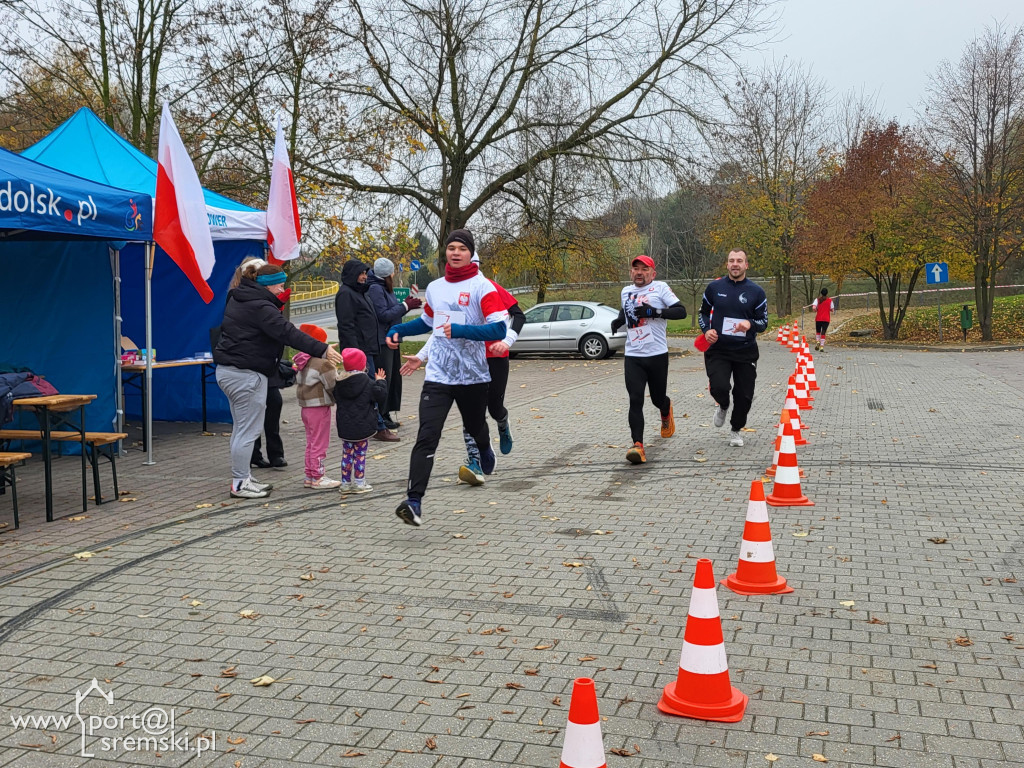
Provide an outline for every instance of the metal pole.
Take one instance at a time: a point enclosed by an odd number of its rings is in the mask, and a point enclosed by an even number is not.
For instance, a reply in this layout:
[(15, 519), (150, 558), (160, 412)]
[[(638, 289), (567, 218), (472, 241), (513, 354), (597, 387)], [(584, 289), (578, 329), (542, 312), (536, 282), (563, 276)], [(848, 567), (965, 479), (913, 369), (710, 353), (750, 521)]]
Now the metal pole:
[[(121, 434), (124, 430), (124, 397), (121, 366), (121, 348), (122, 326), (121, 303), (120, 250), (110, 249), (112, 262), (114, 290), (114, 333), (115, 339), (116, 385), (115, 431)], [(123, 456), (127, 453), (122, 440), (118, 441), (117, 450), (119, 456)]]
[(152, 415), (152, 368), (153, 360), (151, 281), (155, 256), (155, 242), (148, 242), (146, 247), (145, 282), (146, 365), (145, 376), (144, 428), (146, 436), (145, 447), (147, 458), (143, 465), (154, 465), (152, 442), (153, 438)]
[(940, 344), (943, 340), (942, 326), (941, 303), (941, 294), (938, 297), (938, 335)]

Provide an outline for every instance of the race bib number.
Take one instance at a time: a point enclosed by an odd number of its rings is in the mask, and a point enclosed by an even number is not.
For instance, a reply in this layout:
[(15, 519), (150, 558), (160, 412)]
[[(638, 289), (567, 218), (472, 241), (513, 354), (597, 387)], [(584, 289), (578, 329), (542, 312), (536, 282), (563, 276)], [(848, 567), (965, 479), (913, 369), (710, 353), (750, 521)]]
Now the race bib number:
[(445, 310), (436, 310), (434, 317), (433, 335), (438, 336), (444, 336), (443, 326), (447, 324), (465, 324), (465, 313), (461, 311)]
[(723, 335), (734, 336), (745, 336), (748, 331), (738, 329), (738, 324), (742, 322), (750, 322), (740, 318), (724, 317), (723, 322), (722, 331)]

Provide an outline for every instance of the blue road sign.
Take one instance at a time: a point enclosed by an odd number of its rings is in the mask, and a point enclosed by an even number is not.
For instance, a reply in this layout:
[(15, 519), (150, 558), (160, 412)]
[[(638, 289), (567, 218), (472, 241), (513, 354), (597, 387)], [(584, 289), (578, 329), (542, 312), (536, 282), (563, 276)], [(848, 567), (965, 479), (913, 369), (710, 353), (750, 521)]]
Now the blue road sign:
[(401, 261), (398, 265), (398, 271), (400, 272), (404, 271), (404, 264), (402, 264)]
[(419, 260), (411, 260), (410, 265), (410, 269), (413, 271), (419, 271), (421, 267), (421, 264)]
[(926, 277), (926, 284), (949, 283), (948, 263), (944, 262), (937, 262), (935, 263), (928, 263), (925, 265)]

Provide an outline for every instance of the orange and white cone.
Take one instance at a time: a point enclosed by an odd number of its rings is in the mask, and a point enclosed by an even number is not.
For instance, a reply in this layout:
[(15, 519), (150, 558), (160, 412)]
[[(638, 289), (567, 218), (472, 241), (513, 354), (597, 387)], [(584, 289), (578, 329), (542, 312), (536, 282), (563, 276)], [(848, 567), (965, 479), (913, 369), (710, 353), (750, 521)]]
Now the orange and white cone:
[(784, 326), (780, 326), (777, 332), (776, 341), (781, 343), (785, 335), (787, 326), (783, 325)]
[(809, 355), (808, 356), (805, 366), (805, 374), (807, 378), (810, 391), (818, 391), (822, 388), (817, 384), (816, 378), (813, 357)]
[(781, 336), (780, 341), (783, 346), (788, 346), (791, 340), (790, 337), (791, 332), (790, 327), (788, 324), (782, 326), (781, 331)]
[[(815, 398), (810, 394), (806, 374), (803, 366), (799, 366), (797, 372), (795, 373), (798, 395), (802, 391), (806, 400), (809, 403), (813, 402)], [(813, 407), (809, 405), (809, 409), (813, 409)]]
[[(794, 441), (795, 445), (807, 444), (807, 441), (800, 434), (799, 429), (794, 430), (793, 425), (795, 420), (787, 409), (782, 409), (780, 420), (778, 427), (778, 433), (775, 442), (773, 458), (771, 466), (766, 470), (765, 474), (770, 477), (775, 477), (780, 453), (782, 437), (787, 433), (794, 437)], [(804, 472), (801, 468), (798, 473), (801, 478), (805, 477)], [(800, 435), (800, 440), (795, 439)]]
[(711, 559), (702, 558), (697, 562), (693, 589), (691, 595), (678, 671), (677, 680), (664, 688), (658, 707), (663, 712), (707, 721), (736, 722), (742, 719), (749, 698), (731, 685)]
[(748, 507), (738, 563), (737, 571), (726, 577), (721, 584), (734, 592), (744, 595), (769, 594), (780, 594), (794, 592), (793, 588), (788, 586), (786, 580), (777, 573), (767, 508), (763, 486), (761, 480), (754, 480), (751, 485)]
[(795, 387), (791, 388), (787, 388), (787, 394), (784, 404), (784, 408), (790, 412), (791, 417), (795, 417), (795, 425), (800, 429), (805, 429), (806, 427), (802, 422), (799, 415), (799, 408), (795, 398)]
[(577, 678), (574, 683), (560, 764), (560, 768), (606, 768), (606, 764), (595, 685), (591, 678)]
[(797, 374), (791, 374), (788, 381), (787, 398), (791, 390), (799, 410), (811, 410), (812, 407), (808, 399), (808, 394), (805, 386), (802, 381), (797, 382)]
[(802, 337), (798, 330), (794, 332), (791, 338), (790, 349), (791, 352), (796, 353), (800, 351), (801, 345), (801, 341)]
[(784, 432), (781, 442), (779, 455), (772, 492), (766, 498), (767, 505), (776, 506), (813, 506), (814, 502), (807, 498), (802, 492), (800, 482), (800, 471), (798, 465), (793, 436)]

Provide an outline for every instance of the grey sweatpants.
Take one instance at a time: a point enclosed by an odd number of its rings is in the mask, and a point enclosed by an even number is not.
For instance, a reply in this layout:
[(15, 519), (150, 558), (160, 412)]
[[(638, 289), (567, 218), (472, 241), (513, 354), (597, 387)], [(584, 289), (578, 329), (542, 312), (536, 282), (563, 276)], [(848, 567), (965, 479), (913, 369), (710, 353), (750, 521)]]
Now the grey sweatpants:
[(253, 446), (262, 429), (267, 400), (268, 382), (267, 376), (257, 372), (219, 364), (216, 370), (217, 383), (228, 398), (233, 425), (230, 441), (231, 467), (233, 481), (241, 481), (250, 476), (250, 464), (252, 457)]

